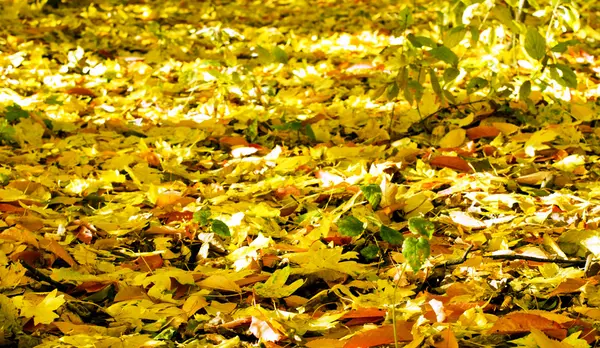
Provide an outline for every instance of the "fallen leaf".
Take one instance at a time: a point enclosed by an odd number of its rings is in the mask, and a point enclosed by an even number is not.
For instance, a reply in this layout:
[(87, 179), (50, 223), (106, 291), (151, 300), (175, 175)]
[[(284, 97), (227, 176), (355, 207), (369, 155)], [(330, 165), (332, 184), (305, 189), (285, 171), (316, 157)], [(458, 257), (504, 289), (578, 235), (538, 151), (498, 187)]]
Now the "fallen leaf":
[(467, 137), (472, 140), (475, 140), (481, 138), (495, 138), (501, 133), (499, 129), (493, 126), (489, 126), (481, 125), (479, 126), (473, 127), (467, 130), (466, 131)]
[(453, 156), (437, 156), (430, 161), (430, 165), (440, 167), (448, 168), (464, 172), (471, 173), (473, 170), (467, 161), (459, 157)]
[[(385, 325), (378, 328), (361, 332), (353, 336), (345, 343), (344, 348), (366, 348), (394, 343), (394, 329), (393, 325)], [(409, 342), (413, 340), (411, 330), (414, 323), (402, 321), (396, 323), (396, 331), (398, 342)]]
[(262, 341), (272, 342), (276, 342), (282, 339), (283, 335), (277, 331), (266, 321), (253, 316), (249, 329), (250, 332), (256, 337)]
[(449, 215), (453, 222), (462, 226), (467, 227), (473, 229), (478, 229), (485, 228), (486, 224), (480, 220), (476, 219), (469, 214), (461, 211), (450, 211)]
[(454, 334), (451, 329), (447, 328), (440, 333), (442, 340), (435, 343), (434, 346), (436, 348), (458, 348), (459, 346), (456, 338)]
[(488, 333), (497, 334), (508, 334), (506, 335), (525, 333), (531, 332), (532, 329), (538, 329), (556, 338), (565, 339), (567, 331), (562, 328), (560, 324), (554, 321), (535, 314), (530, 314), (523, 312), (512, 312), (498, 319), (489, 330)]

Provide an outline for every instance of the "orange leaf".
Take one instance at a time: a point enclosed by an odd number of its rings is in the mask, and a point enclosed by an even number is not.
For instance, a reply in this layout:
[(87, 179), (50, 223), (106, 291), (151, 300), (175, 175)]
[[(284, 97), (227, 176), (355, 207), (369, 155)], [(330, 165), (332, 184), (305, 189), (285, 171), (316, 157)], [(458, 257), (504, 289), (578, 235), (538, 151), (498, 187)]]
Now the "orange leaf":
[[(393, 325), (385, 325), (375, 329), (366, 331), (359, 333), (348, 340), (344, 346), (344, 348), (366, 348), (394, 343), (394, 330)], [(411, 333), (413, 322), (400, 322), (396, 324), (397, 339), (401, 342), (407, 342), (412, 341), (413, 337)]]
[(24, 208), (15, 206), (11, 204), (4, 203), (0, 203), (0, 212), (10, 212), (21, 213), (25, 211), (25, 209)]
[(489, 333), (500, 334), (509, 334), (530, 333), (532, 328), (534, 328), (539, 330), (554, 337), (564, 331), (564, 335), (566, 338), (566, 330), (562, 329), (561, 325), (554, 321), (538, 315), (521, 312), (513, 312), (497, 320), (489, 331)]
[(468, 162), (463, 159), (459, 157), (451, 156), (437, 156), (430, 161), (430, 165), (440, 167), (448, 168), (460, 171), (469, 173), (473, 171), (471, 167), (469, 166)]
[(555, 296), (563, 294), (573, 293), (581, 291), (581, 288), (589, 282), (583, 279), (576, 279), (570, 278), (563, 282), (551, 292), (547, 296)]
[(360, 308), (356, 310), (353, 310), (345, 314), (341, 319), (359, 318), (370, 317), (381, 317), (385, 316), (387, 312), (383, 310), (376, 308)]
[(344, 343), (338, 339), (330, 338), (320, 338), (312, 340), (306, 342), (305, 347), (310, 348), (320, 348), (324, 347), (335, 348), (340, 348), (344, 347)]
[(499, 129), (493, 126), (476, 126), (478, 127), (473, 127), (467, 130), (467, 135), (469, 139), (473, 140), (481, 138), (494, 138), (500, 134), (501, 133)]
[(91, 97), (95, 97), (95, 93), (91, 90), (87, 88), (83, 87), (74, 87), (72, 88), (67, 90), (66, 93), (70, 95), (87, 96)]
[(434, 348), (458, 348), (459, 346), (456, 338), (453, 332), (448, 328), (443, 331), (440, 334), (442, 338), (442, 340), (434, 344)]
[(277, 188), (274, 193), (275, 197), (279, 200), (280, 200), (290, 195), (296, 196), (300, 196), (301, 195), (301, 191), (299, 189), (292, 185), (288, 185), (288, 186)]

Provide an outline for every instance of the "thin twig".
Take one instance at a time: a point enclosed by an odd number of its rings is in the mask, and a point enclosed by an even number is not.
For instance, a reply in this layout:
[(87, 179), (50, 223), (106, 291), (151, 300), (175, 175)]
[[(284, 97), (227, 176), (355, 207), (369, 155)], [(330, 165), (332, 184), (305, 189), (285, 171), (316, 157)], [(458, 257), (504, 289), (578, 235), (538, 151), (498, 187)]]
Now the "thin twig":
[(469, 253), (473, 248), (473, 247), (472, 243), (464, 253), (461, 258), (447, 261), (436, 265), (433, 267), (434, 269), (439, 268), (444, 268), (461, 264), (465, 262)]
[(487, 99), (483, 99), (481, 100), (473, 101), (460, 103), (456, 104), (451, 104), (445, 107), (443, 107), (427, 115), (421, 119), (418, 123), (424, 126), (424, 122), (428, 119), (442, 112), (450, 111), (451, 110), (456, 109), (462, 106), (472, 105), (482, 103), (488, 102), (491, 101)]
[(485, 257), (498, 260), (522, 260), (538, 262), (544, 263), (548, 263), (565, 264), (584, 267), (586, 263), (586, 259), (575, 259), (569, 260), (554, 258), (549, 258), (533, 256), (512, 254), (507, 255), (486, 255)]
[(39, 282), (44, 282), (48, 283), (59, 291), (64, 292), (68, 290), (68, 286), (59, 282), (54, 280), (47, 275), (23, 261), (21, 260), (20, 262), (23, 267), (27, 269), (31, 274), (32, 278)]

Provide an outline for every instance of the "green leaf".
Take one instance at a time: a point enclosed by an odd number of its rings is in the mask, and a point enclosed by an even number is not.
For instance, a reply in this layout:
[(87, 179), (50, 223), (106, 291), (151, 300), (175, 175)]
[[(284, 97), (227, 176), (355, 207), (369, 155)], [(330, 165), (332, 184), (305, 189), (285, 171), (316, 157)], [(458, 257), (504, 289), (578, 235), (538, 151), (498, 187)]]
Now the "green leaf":
[(367, 185), (361, 185), (360, 188), (363, 194), (368, 201), (371, 205), (373, 209), (377, 209), (382, 198), (382, 191), (379, 185), (375, 184), (371, 184)]
[(266, 280), (264, 284), (259, 283), (254, 286), (254, 288), (257, 294), (263, 297), (272, 298), (283, 298), (291, 295), (304, 284), (304, 280), (299, 279), (289, 285), (285, 285), (290, 275), (291, 271), (290, 265), (285, 267), (285, 268), (277, 270)]
[(212, 220), (211, 228), (212, 232), (222, 237), (227, 237), (231, 236), (231, 234), (229, 228), (223, 221), (214, 219), (215, 220)]
[(19, 104), (13, 103), (13, 104), (6, 107), (4, 116), (7, 121), (11, 123), (13, 123), (17, 121), (22, 118), (28, 118), (29, 116), (29, 112), (25, 110), (23, 110)]
[(193, 215), (193, 219), (194, 221), (199, 223), (200, 226), (204, 226), (208, 225), (211, 214), (211, 210), (207, 207), (205, 207), (200, 210), (196, 211)]
[(434, 69), (430, 67), (429, 72), (431, 85), (433, 90), (438, 97), (443, 101), (444, 99), (441, 86), (439, 82), (438, 78)]
[(527, 99), (529, 96), (531, 92), (531, 81), (525, 81), (521, 86), (519, 90), (519, 100), (523, 101)]
[(418, 239), (411, 237), (405, 240), (402, 247), (402, 253), (408, 262), (413, 271), (416, 272), (419, 270), (426, 261), (430, 254), (430, 246), (428, 240), (422, 237)]
[(381, 225), (380, 230), (380, 235), (382, 239), (383, 240), (391, 244), (398, 245), (403, 244), (401, 243), (405, 240), (402, 234), (398, 231), (384, 225)]
[(560, 53), (564, 53), (568, 48), (568, 47), (579, 44), (580, 42), (577, 40), (567, 40), (569, 41), (561, 42), (552, 47), (551, 50), (553, 52)]
[(451, 29), (445, 37), (444, 40), (444, 46), (451, 48), (455, 46), (461, 42), (464, 38), (467, 31), (463, 25), (461, 25)]
[(273, 59), (271, 52), (265, 48), (259, 45), (260, 46), (255, 47), (255, 50), (258, 55), (258, 59), (261, 63), (265, 64), (270, 63)]
[(361, 249), (360, 254), (368, 260), (371, 260), (376, 258), (379, 252), (379, 248), (376, 245), (372, 244)]
[(458, 63), (458, 57), (452, 50), (445, 46), (440, 46), (435, 48), (434, 48), (429, 51), (432, 56), (436, 58), (453, 66), (456, 66)]
[(45, 99), (45, 103), (49, 105), (63, 105), (63, 102), (58, 99), (60, 97), (57, 95), (52, 95)]
[(417, 48), (420, 48), (424, 46), (429, 47), (436, 47), (436, 43), (431, 38), (423, 36), (416, 36), (410, 33), (407, 37), (411, 44)]
[(283, 64), (287, 64), (288, 62), (288, 57), (287, 53), (283, 49), (278, 46), (275, 46), (272, 51), (272, 54), (276, 62), (282, 63)]
[(410, 7), (405, 7), (400, 11), (398, 15), (399, 23), (401, 27), (406, 28), (411, 25), (412, 25), (414, 21), (413, 18), (412, 14), (409, 8)]
[(544, 37), (540, 34), (536, 28), (529, 27), (527, 31), (525, 39), (525, 49), (528, 55), (532, 58), (536, 60), (541, 60), (545, 56), (546, 46), (546, 41)]
[(409, 230), (414, 234), (420, 235), (429, 238), (431, 238), (435, 230), (435, 225), (430, 221), (424, 218), (418, 217), (413, 217), (409, 219), (408, 224)]
[(316, 136), (310, 124), (307, 124), (304, 129), (304, 132), (307, 137), (313, 141), (316, 141)]
[(485, 79), (479, 77), (475, 77), (471, 79), (467, 85), (466, 90), (467, 90), (467, 94), (470, 94), (480, 89), (487, 87), (488, 83), (489, 82)]
[(459, 76), (460, 72), (458, 69), (452, 67), (448, 67), (450, 68), (445, 69), (443, 75), (444, 83), (447, 84), (453, 81)]
[(9, 124), (7, 120), (1, 117), (0, 122), (0, 143), (4, 143), (6, 144), (15, 142), (14, 137), (16, 133), (15, 129), (11, 126)]
[(362, 221), (353, 216), (346, 216), (337, 222), (338, 229), (341, 234), (345, 236), (352, 236), (352, 237), (360, 235), (364, 231), (365, 227)]
[(470, 27), (471, 39), (471, 45), (474, 46), (479, 40), (480, 36), (480, 32), (478, 27), (474, 25), (471, 25)]
[(399, 89), (398, 85), (395, 81), (389, 85), (386, 90), (386, 97), (388, 101), (394, 100), (398, 95), (399, 91)]
[(562, 64), (555, 64), (550, 66), (550, 73), (552, 78), (563, 87), (567, 87), (575, 89), (577, 88), (577, 79), (576, 75), (570, 67), (566, 65)]

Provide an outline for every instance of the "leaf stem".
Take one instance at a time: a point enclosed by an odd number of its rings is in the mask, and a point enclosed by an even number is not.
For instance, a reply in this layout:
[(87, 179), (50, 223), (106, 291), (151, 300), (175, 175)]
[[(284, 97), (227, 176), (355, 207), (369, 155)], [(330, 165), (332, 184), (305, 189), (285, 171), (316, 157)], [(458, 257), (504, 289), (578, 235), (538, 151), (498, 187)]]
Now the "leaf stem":
[(406, 269), (407, 263), (404, 263), (401, 271), (399, 276), (395, 283), (394, 290), (392, 298), (392, 320), (393, 328), (394, 346), (395, 348), (399, 348), (398, 343), (397, 333), (396, 320), (396, 313), (395, 309), (396, 305), (396, 295), (399, 283)]

